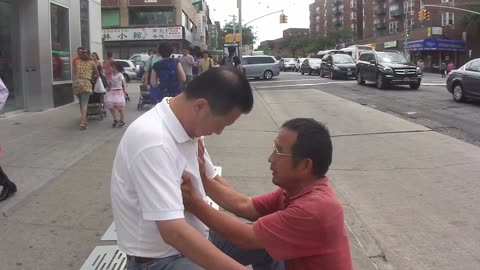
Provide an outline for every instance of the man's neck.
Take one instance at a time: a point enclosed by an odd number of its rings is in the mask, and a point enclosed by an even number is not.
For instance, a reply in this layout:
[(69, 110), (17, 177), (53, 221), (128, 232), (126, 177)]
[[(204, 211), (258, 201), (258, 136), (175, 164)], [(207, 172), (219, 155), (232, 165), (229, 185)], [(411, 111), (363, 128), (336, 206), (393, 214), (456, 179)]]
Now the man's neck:
[(173, 113), (180, 123), (190, 138), (194, 138), (195, 137), (191, 135), (191, 129), (190, 131), (188, 127), (189, 125), (188, 120), (190, 117), (185, 112), (182, 108), (185, 104), (186, 100), (181, 93), (180, 95), (176, 97), (169, 100), (168, 104)]

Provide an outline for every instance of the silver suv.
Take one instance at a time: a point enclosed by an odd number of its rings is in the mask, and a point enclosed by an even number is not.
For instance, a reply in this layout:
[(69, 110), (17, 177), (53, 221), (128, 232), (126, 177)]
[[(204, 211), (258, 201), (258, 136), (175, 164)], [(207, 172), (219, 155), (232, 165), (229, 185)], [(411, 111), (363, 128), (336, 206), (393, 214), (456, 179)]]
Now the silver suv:
[(269, 80), (276, 76), (280, 75), (280, 70), (276, 63), (275, 59), (271, 56), (263, 55), (257, 55), (253, 56), (242, 56), (242, 64), (245, 71), (246, 77), (251, 78), (257, 78), (255, 79), (263, 78)]

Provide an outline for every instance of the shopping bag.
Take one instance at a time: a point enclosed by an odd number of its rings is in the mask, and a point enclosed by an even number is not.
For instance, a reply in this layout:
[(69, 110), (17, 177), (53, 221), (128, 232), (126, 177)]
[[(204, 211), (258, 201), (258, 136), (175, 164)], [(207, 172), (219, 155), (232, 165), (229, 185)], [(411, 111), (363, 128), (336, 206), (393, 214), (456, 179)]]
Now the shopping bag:
[(94, 92), (99, 94), (103, 94), (106, 93), (106, 90), (102, 82), (101, 78), (98, 78), (95, 84), (94, 88)]

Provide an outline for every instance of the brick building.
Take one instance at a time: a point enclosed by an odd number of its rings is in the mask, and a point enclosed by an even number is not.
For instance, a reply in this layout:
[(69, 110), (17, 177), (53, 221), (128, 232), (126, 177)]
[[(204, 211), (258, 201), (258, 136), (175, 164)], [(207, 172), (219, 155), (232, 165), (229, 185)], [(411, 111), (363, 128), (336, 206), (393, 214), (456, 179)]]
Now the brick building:
[(285, 37), (293, 35), (302, 35), (309, 36), (310, 32), (310, 29), (308, 28), (288, 28), (290, 29), (283, 30), (283, 37)]
[[(465, 13), (445, 8), (427, 8), (430, 12), (430, 20), (421, 22), (418, 15), (421, 8), (419, 0), (316, 0), (310, 7), (310, 32), (314, 35), (325, 35), (329, 32), (344, 29), (351, 30), (356, 34), (353, 41), (346, 41), (347, 45), (352, 44), (372, 45), (378, 50), (386, 49), (403, 51), (407, 49), (410, 58), (414, 61), (421, 59), (425, 62), (427, 69), (436, 70), (442, 61), (453, 61), (458, 67), (472, 58), (480, 57), (480, 35), (476, 35), (478, 28), (472, 27), (464, 30), (459, 24), (460, 18)], [(423, 4), (427, 4), (464, 7), (472, 0), (423, 0)], [(409, 29), (410, 37), (406, 40), (405, 29)], [(407, 40), (407, 47), (403, 46)]]

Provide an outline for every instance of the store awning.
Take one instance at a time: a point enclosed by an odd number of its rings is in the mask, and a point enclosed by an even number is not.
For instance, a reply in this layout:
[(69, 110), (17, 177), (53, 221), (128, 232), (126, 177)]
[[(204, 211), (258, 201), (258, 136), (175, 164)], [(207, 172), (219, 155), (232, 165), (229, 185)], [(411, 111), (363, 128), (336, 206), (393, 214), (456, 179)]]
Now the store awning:
[(410, 41), (406, 43), (406, 49), (412, 51), (456, 51), (460, 52), (465, 51), (465, 41), (461, 40), (450, 40), (434, 38), (427, 38), (423, 40)]

